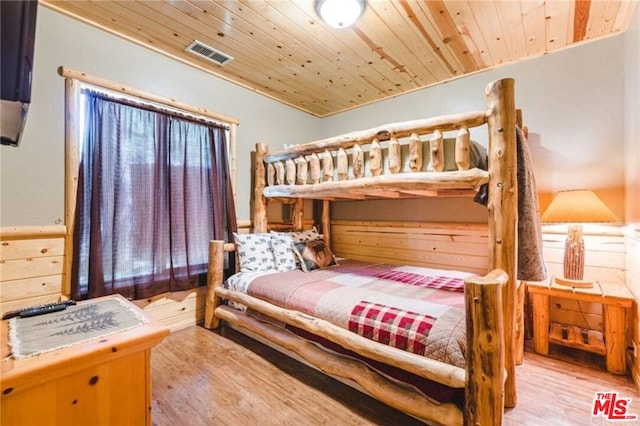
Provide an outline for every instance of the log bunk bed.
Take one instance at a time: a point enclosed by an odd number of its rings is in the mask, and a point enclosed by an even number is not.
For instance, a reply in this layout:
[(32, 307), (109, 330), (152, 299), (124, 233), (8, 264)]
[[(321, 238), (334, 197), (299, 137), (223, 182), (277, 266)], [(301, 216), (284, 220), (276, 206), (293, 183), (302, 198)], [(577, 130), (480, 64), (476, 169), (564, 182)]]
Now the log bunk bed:
[[(322, 200), (321, 231), (329, 238), (329, 201), (346, 199), (401, 198), (474, 194), (487, 183), (489, 262), (486, 275), (464, 278), (464, 310), (466, 337), (465, 364), (462, 368), (378, 343), (305, 313), (287, 309), (225, 287), (223, 281), (224, 253), (237, 249), (234, 243), (211, 241), (205, 328), (217, 328), (222, 320), (234, 327), (260, 338), (330, 375), (356, 383), (358, 387), (382, 402), (418, 418), (442, 424), (501, 424), (505, 407), (516, 405), (515, 369), (518, 347), (516, 317), (518, 309), (517, 248), (518, 195), (516, 169), (516, 115), (513, 79), (502, 79), (489, 84), (486, 89), (487, 110), (390, 124), (292, 147), (269, 154), (266, 144), (259, 143), (256, 147), (253, 211), (253, 233), (267, 233), (267, 199), (295, 199), (294, 228), (301, 229), (303, 199)], [(321, 349), (316, 345), (285, 330), (228, 306), (227, 301), (235, 302), (285, 324), (301, 329), (369, 358), (464, 392), (463, 402), (435, 403), (413, 388), (401, 385), (357, 361)], [(474, 167), (470, 163), (469, 129), (484, 126), (488, 128), (487, 171)], [(443, 132), (455, 132), (456, 171), (443, 171)], [(401, 138), (408, 139), (408, 153), (404, 168), (400, 152)], [(424, 144), (429, 165), (422, 165), (422, 135), (432, 135)]]

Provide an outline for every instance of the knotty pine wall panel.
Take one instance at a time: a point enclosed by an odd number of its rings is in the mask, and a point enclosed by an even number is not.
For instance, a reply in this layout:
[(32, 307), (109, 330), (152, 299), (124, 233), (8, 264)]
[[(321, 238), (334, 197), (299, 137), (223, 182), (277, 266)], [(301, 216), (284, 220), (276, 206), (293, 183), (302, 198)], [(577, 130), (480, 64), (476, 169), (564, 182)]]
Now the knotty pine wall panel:
[(488, 227), (483, 224), (454, 224), (414, 222), (357, 221), (336, 220), (331, 222), (331, 246), (335, 256), (400, 265), (404, 264), (437, 268), (462, 270), (482, 274), (488, 273)]
[(175, 331), (204, 322), (204, 318), (206, 295), (206, 287), (199, 287), (188, 291), (173, 292), (156, 296), (155, 297), (133, 301), (137, 306), (144, 310), (145, 313), (158, 320), (164, 325), (170, 328), (171, 331)]
[(61, 298), (64, 278), (64, 237), (66, 230), (64, 226), (44, 226), (36, 227), (3, 229), (0, 233), (0, 312), (3, 314), (8, 311), (34, 305), (55, 302)]
[[(68, 296), (63, 293), (63, 282), (65, 277), (64, 266), (65, 253), (64, 248), (64, 236), (67, 229), (63, 226), (44, 226), (42, 227), (4, 228), (0, 231), (0, 314), (13, 310), (35, 305), (55, 302)], [(200, 287), (189, 291), (169, 293), (133, 302), (151, 316), (174, 331), (203, 322), (206, 287)]]

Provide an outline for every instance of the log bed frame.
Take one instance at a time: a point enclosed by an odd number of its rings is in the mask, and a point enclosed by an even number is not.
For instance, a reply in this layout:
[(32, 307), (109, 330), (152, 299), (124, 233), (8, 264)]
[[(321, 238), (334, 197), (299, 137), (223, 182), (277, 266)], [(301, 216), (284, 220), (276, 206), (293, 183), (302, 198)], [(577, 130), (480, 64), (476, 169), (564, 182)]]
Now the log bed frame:
[[(205, 323), (206, 328), (217, 328), (223, 320), (235, 327), (266, 339), (328, 374), (352, 381), (378, 400), (416, 417), (444, 424), (501, 424), (505, 407), (514, 407), (516, 403), (515, 371), (517, 346), (516, 326), (517, 286), (516, 274), (517, 196), (514, 79), (502, 79), (489, 84), (486, 89), (487, 110), (391, 124), (300, 145), (269, 154), (266, 144), (256, 144), (255, 183), (253, 202), (253, 232), (267, 232), (267, 198), (295, 198), (294, 228), (301, 228), (303, 198), (323, 200), (322, 231), (329, 238), (329, 201), (343, 199), (388, 198), (474, 194), (482, 184), (488, 183), (489, 263), (487, 276), (465, 279), (465, 303), (467, 328), (467, 365), (463, 369), (376, 343), (319, 319), (285, 309), (223, 287), (224, 252), (235, 250), (234, 244), (221, 241), (211, 241)], [(461, 409), (452, 403), (434, 404), (415, 391), (399, 386), (358, 362), (335, 356), (292, 334), (230, 308), (222, 303), (223, 299), (238, 302), (278, 320), (311, 332), (371, 358), (453, 387), (465, 389), (465, 407)], [(469, 128), (485, 125), (488, 129), (488, 170), (469, 169)], [(442, 132), (456, 131), (456, 161), (459, 171), (442, 171)], [(401, 159), (398, 138), (409, 138), (409, 172), (400, 172)], [(422, 172), (421, 135), (433, 135), (425, 144), (431, 160), (430, 171)], [(365, 173), (363, 145), (368, 145), (369, 173)], [(383, 158), (380, 144), (388, 140), (387, 159)], [(338, 180), (333, 180), (335, 159)], [(351, 157), (351, 170), (347, 150)]]

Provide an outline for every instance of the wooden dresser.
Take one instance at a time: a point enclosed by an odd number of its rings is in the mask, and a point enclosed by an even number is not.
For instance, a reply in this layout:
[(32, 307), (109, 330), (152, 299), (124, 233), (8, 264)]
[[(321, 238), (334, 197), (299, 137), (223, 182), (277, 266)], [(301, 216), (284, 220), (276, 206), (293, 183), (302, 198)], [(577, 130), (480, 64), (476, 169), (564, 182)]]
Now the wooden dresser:
[[(1, 414), (1, 425), (151, 425), (151, 388), (150, 365), (151, 349), (169, 334), (169, 329), (147, 317), (148, 321), (133, 328), (43, 354), (15, 360), (11, 355), (8, 343), (8, 321), (2, 321), (2, 362), (0, 385), (2, 391)], [(125, 301), (134, 309), (144, 316), (140, 309)]]

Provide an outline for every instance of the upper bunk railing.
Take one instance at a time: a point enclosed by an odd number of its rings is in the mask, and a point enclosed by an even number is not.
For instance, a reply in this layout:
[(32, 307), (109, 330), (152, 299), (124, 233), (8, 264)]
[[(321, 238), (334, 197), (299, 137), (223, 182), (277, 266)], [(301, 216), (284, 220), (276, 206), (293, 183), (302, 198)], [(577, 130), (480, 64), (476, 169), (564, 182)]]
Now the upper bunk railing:
[[(469, 129), (486, 124), (491, 111), (474, 111), (458, 114), (389, 124), (291, 147), (269, 154), (266, 144), (256, 144), (256, 187), (265, 197), (292, 197), (326, 199), (414, 196), (439, 195), (438, 191), (447, 191), (451, 195), (473, 192), (489, 180), (488, 171), (476, 168), (472, 158), (472, 144)], [(444, 133), (456, 131), (453, 159), (445, 158), (445, 142), (452, 142), (452, 138), (445, 139)], [(426, 135), (431, 135), (427, 141), (421, 138)], [(445, 162), (455, 165), (445, 168)]]

